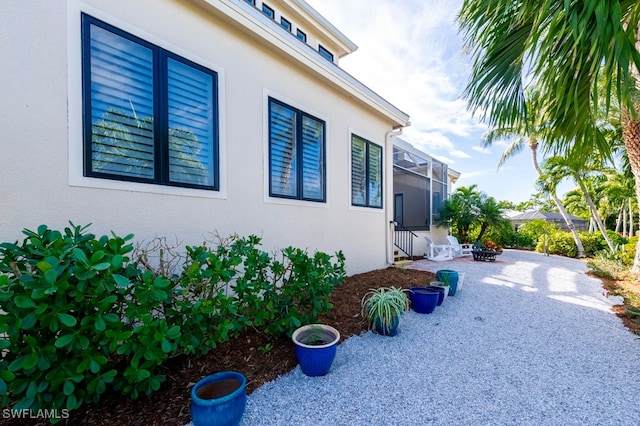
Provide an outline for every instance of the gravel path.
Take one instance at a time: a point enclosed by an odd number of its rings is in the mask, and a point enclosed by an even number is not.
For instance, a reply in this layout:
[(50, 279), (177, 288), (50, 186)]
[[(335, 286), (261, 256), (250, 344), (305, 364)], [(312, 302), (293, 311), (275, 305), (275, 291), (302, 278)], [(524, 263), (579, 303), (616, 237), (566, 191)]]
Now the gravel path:
[(462, 289), (453, 297), (449, 297), (431, 316), (407, 312), (400, 325), (400, 335), (391, 338), (376, 335), (370, 332), (350, 338), (341, 344), (331, 370), (327, 376), (314, 378), (305, 377), (298, 367), (290, 373), (262, 386), (249, 397), (242, 425), (576, 425), (640, 425), (640, 340), (626, 329), (609, 308), (620, 301), (618, 297), (605, 298), (600, 282), (585, 275), (585, 261), (507, 250), (494, 262), (474, 262), (470, 257), (447, 262), (418, 261), (410, 267), (424, 270), (451, 269), (466, 273)]

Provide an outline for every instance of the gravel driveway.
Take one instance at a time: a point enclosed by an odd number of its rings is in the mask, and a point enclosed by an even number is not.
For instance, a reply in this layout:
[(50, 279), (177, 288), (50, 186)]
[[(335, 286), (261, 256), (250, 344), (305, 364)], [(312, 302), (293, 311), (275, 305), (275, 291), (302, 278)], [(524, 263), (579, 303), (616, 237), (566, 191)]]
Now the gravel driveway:
[(424, 270), (451, 269), (466, 273), (463, 286), (456, 296), (447, 298), (432, 315), (421, 315), (412, 311), (403, 316), (398, 337), (382, 337), (369, 332), (349, 339), (341, 344), (331, 370), (327, 376), (314, 378), (305, 377), (298, 367), (290, 373), (262, 386), (249, 397), (242, 425), (640, 425), (640, 340), (626, 329), (609, 308), (621, 299), (604, 297), (601, 282), (585, 275), (586, 265), (584, 261), (534, 253), (507, 250), (493, 262), (475, 262), (469, 257), (446, 262), (417, 261), (410, 268)]

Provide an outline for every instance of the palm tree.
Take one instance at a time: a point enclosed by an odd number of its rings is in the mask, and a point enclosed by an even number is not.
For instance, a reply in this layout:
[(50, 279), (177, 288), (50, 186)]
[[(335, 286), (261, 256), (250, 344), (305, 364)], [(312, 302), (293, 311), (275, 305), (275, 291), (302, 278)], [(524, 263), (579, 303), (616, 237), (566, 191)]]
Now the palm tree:
[[(545, 124), (541, 121), (538, 108), (539, 102), (538, 92), (530, 91), (526, 95), (527, 99), (525, 104), (526, 112), (526, 118), (514, 126), (506, 126), (494, 127), (487, 132), (483, 137), (483, 143), (484, 147), (492, 145), (495, 141), (505, 139), (512, 139), (512, 142), (507, 146), (500, 159), (498, 165), (499, 169), (507, 159), (522, 151), (525, 145), (528, 146), (531, 152), (532, 164), (539, 177), (542, 177), (542, 172), (539, 165), (537, 157), (539, 142), (540, 138), (545, 136)], [(584, 257), (585, 253), (582, 243), (571, 218), (556, 193), (556, 187), (553, 185), (553, 190), (549, 190), (548, 194), (552, 199), (557, 207), (569, 229), (572, 233), (577, 249), (578, 257)]]
[(460, 187), (451, 195), (450, 199), (444, 201), (437, 224), (441, 226), (455, 227), (457, 231), (457, 238), (462, 243), (469, 241), (469, 231), (471, 226), (478, 221), (480, 214), (480, 207), (482, 198), (482, 194), (477, 188), (475, 184), (468, 187)]
[(566, 157), (555, 156), (547, 159), (543, 166), (544, 173), (548, 180), (554, 187), (560, 183), (565, 177), (571, 177), (579, 187), (589, 208), (592, 217), (611, 251), (615, 251), (615, 247), (607, 233), (598, 211), (585, 182), (586, 174), (596, 168), (591, 164), (579, 164), (571, 159)]
[[(525, 91), (528, 86), (535, 86), (540, 94), (542, 121), (546, 123), (544, 140), (554, 143), (549, 148), (583, 161), (595, 152), (609, 154), (610, 148), (597, 125), (597, 115), (602, 108), (608, 110), (613, 100), (617, 100), (622, 107), (623, 139), (636, 183), (636, 198), (640, 199), (640, 123), (636, 111), (638, 103), (637, 89), (640, 60), (638, 29), (640, 21), (640, 2), (629, 0), (590, 1), (526, 0), (515, 2), (507, 0), (465, 0), (458, 18), (468, 48), (473, 56), (473, 68), (465, 93), (472, 111), (481, 113), (491, 127), (520, 126), (527, 118)], [(640, 244), (637, 245), (633, 269), (640, 272)], [(598, 91), (600, 77), (604, 90)]]
[(481, 241), (484, 234), (490, 227), (497, 227), (509, 222), (503, 215), (504, 210), (500, 205), (493, 197), (489, 197), (483, 194), (481, 198), (481, 202), (479, 206), (480, 232), (476, 239)]

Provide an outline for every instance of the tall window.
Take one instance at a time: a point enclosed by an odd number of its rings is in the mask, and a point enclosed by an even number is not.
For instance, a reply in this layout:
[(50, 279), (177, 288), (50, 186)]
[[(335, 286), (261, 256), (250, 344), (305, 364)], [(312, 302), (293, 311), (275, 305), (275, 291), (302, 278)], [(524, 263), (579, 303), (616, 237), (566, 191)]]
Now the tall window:
[(217, 73), (207, 69), (87, 15), (82, 15), (83, 58), (84, 146), (84, 176), (178, 186), (183, 186), (218, 190), (218, 178)]
[(269, 180), (270, 196), (324, 202), (325, 194), (325, 123), (320, 120), (292, 107), (270, 98), (269, 103)]
[(352, 205), (359, 206), (382, 208), (383, 181), (382, 178), (382, 147), (357, 136), (352, 134), (351, 147), (351, 174), (352, 196)]

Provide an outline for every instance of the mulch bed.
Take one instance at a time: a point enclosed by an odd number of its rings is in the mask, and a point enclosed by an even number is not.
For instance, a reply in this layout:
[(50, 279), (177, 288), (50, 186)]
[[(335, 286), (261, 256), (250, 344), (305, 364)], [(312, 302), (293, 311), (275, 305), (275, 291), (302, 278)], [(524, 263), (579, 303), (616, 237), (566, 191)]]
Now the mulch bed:
[[(247, 377), (247, 392), (251, 393), (263, 384), (291, 371), (297, 364), (292, 341), (286, 337), (274, 338), (250, 329), (238, 338), (221, 344), (208, 355), (199, 358), (183, 356), (175, 357), (165, 364), (162, 372), (167, 378), (160, 390), (147, 397), (143, 396), (135, 401), (116, 394), (104, 394), (100, 403), (96, 405), (85, 405), (70, 413), (70, 418), (59, 421), (59, 425), (172, 425), (181, 426), (190, 422), (190, 389), (201, 377), (221, 371), (239, 371)], [(340, 286), (335, 288), (330, 300), (334, 307), (331, 311), (320, 318), (320, 322), (331, 325), (340, 331), (342, 340), (366, 331), (367, 327), (361, 316), (361, 299), (369, 289), (390, 286), (405, 288), (424, 285), (435, 279), (432, 272), (389, 268), (351, 276)], [(49, 424), (45, 421), (27, 420), (20, 421), (4, 419), (0, 417), (0, 425), (18, 425)], [(264, 350), (267, 344), (273, 345), (269, 351)]]

